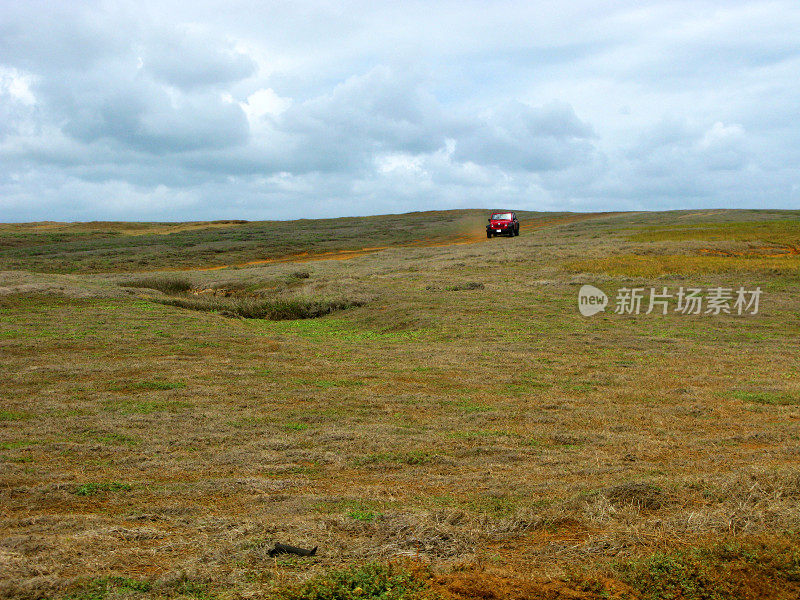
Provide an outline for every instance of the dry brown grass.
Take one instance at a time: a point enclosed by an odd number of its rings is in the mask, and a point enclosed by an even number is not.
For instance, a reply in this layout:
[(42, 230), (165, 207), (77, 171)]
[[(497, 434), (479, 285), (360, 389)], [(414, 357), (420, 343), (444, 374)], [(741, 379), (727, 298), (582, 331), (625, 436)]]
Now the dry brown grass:
[[(800, 391), (800, 314), (793, 275), (744, 268), (659, 278), (658, 286), (721, 283), (766, 289), (759, 316), (579, 316), (575, 302), (580, 283), (597, 283), (606, 289), (651, 280), (643, 273), (572, 274), (563, 266), (592, 248), (601, 253), (654, 250), (649, 242), (624, 241), (622, 234), (638, 217), (608, 215), (524, 232), (517, 238), (441, 247), (396, 248), (346, 261), (319, 261), (289, 284), (297, 264), (287, 263), (213, 273), (185, 273), (195, 289), (278, 290), (283, 293), (373, 298), (365, 305), (306, 321), (235, 320), (133, 298), (4, 295), (0, 300), (0, 375), (5, 383), (0, 418), (0, 580), (0, 595), (23, 598), (57, 597), (99, 578), (117, 576), (151, 584), (148, 592), (117, 585), (109, 596), (258, 598), (317, 573), (370, 560), (410, 559), (429, 565), (434, 588), (451, 598), (598, 597), (623, 597), (627, 589), (608, 564), (645, 560), (653, 554), (755, 539), (796, 548), (800, 521)], [(273, 541), (320, 548), (315, 559), (266, 556)], [(70, 285), (106, 291), (125, 278), (100, 275), (70, 278)], [(598, 585), (593, 588), (561, 581), (576, 572)], [(791, 587), (783, 579), (773, 578), (775, 598)], [(478, 281), (484, 289), (447, 290)]]

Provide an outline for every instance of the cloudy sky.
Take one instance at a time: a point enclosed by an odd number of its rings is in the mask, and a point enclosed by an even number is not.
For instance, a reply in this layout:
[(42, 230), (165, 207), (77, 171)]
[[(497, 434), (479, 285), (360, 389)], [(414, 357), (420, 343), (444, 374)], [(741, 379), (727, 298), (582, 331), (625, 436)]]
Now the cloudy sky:
[(629, 0), (357, 2), (286, 0), (138, 0), (134, 2), (0, 0), (0, 221), (274, 219), (339, 216), (447, 208), (482, 207), (577, 211), (713, 207), (800, 208), (800, 4), (795, 0)]

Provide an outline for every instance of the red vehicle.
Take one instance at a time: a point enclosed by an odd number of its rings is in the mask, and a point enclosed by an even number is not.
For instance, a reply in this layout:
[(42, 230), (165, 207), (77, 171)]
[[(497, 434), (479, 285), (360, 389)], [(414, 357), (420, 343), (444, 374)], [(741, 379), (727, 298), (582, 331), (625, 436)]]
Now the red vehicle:
[(506, 211), (492, 213), (489, 219), (489, 223), (486, 227), (487, 239), (497, 235), (504, 234), (510, 236), (518, 236), (520, 225), (514, 212)]

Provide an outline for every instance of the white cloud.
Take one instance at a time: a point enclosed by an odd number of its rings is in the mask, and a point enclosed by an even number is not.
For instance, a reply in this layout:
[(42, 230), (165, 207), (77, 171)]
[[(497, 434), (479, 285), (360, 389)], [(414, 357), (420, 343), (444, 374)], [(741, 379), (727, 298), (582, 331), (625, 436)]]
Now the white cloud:
[(36, 100), (31, 88), (33, 77), (14, 68), (9, 68), (0, 66), (0, 95), (9, 97), (12, 100), (27, 106), (35, 104)]
[(722, 147), (728, 147), (742, 141), (745, 137), (745, 133), (743, 127), (738, 124), (725, 125), (721, 122), (716, 122), (712, 127), (705, 132), (699, 142), (700, 148), (704, 150), (711, 150)]
[(258, 90), (248, 96), (246, 101), (240, 104), (247, 115), (251, 123), (256, 122), (265, 116), (277, 117), (292, 105), (291, 99), (280, 97), (275, 91), (270, 88)]

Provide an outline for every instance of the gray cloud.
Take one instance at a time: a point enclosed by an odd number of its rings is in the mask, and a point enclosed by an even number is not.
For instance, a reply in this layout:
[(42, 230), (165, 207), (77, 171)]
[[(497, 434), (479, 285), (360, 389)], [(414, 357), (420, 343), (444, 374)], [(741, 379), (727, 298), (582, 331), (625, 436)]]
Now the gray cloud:
[(561, 170), (590, 160), (595, 150), (591, 140), (594, 136), (591, 126), (579, 119), (568, 104), (561, 102), (554, 102), (542, 107), (532, 107), (516, 102), (502, 107), (474, 124), (471, 130), (457, 140), (455, 159), (533, 172), (542, 171)]
[(224, 148), (246, 142), (249, 132), (246, 118), (240, 106), (212, 94), (170, 95), (160, 88), (145, 84), (138, 84), (124, 87), (112, 93), (100, 95), (91, 102), (84, 102), (78, 110), (72, 111), (62, 130), (67, 134), (86, 143), (104, 140), (111, 144), (120, 145), (155, 154), (202, 149)]
[(162, 32), (153, 32), (148, 35), (147, 43), (143, 45), (141, 59), (143, 67), (157, 79), (165, 83), (185, 89), (213, 86), (221, 86), (245, 79), (254, 74), (257, 67), (253, 59), (246, 54), (237, 50), (229, 43), (214, 40), (202, 32), (185, 27), (180, 27)]
[(341, 140), (353, 139), (360, 145), (366, 143), (374, 150), (403, 150), (413, 152), (426, 152), (441, 146), (444, 140), (442, 133), (444, 117), (436, 99), (412, 77), (405, 77), (381, 65), (364, 75), (351, 77), (334, 88), (330, 94), (315, 98), (287, 111), (278, 121), (282, 130), (308, 136), (312, 143), (334, 144)]

